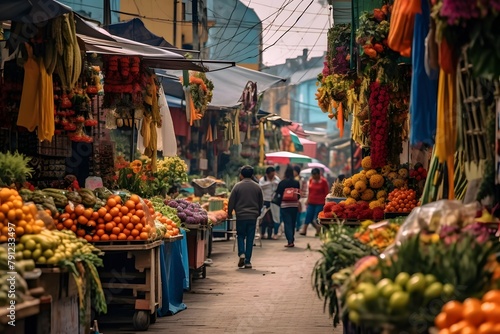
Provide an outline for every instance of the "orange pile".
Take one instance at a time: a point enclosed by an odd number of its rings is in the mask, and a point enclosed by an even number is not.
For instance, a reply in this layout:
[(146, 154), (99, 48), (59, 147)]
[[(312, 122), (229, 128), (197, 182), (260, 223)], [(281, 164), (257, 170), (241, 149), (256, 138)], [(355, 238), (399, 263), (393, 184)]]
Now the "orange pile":
[(71, 230), (88, 241), (130, 240), (148, 240), (151, 228), (146, 217), (146, 212), (139, 196), (134, 194), (124, 204), (121, 197), (117, 195), (112, 195), (108, 198), (105, 206), (100, 208), (96, 212), (91, 208), (86, 208), (80, 204), (75, 206), (67, 205), (64, 213), (60, 215), (56, 223), (59, 230), (66, 229)]
[(468, 298), (462, 303), (455, 301), (451, 301), (445, 304), (442, 309), (440, 314), (435, 319), (435, 325), (440, 329), (439, 334), (500, 334), (500, 290), (491, 290), (485, 294), (481, 300), (474, 298)]
[(25, 205), (17, 190), (8, 188), (0, 188), (0, 243), (4, 243), (8, 241), (8, 239), (14, 236), (11, 232), (15, 232), (16, 239), (25, 234), (38, 234), (45, 226), (43, 221), (36, 218), (38, 211), (36, 205), (32, 203)]
[(164, 236), (165, 238), (169, 238), (180, 234), (180, 231), (176, 223), (169, 218), (164, 216), (164, 215), (159, 212), (155, 212), (152, 202), (146, 199), (143, 201), (146, 203), (149, 208), (150, 213), (155, 220), (157, 220), (165, 225), (167, 229), (167, 231)]
[(411, 189), (394, 189), (388, 196), (389, 201), (386, 205), (385, 212), (392, 213), (409, 213), (417, 206), (418, 202), (416, 198), (416, 192)]

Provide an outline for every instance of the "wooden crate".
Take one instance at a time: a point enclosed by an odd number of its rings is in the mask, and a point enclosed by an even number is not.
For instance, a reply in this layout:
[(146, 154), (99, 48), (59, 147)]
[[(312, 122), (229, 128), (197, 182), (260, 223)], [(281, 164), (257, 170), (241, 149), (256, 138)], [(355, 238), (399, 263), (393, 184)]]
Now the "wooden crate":
[[(103, 257), (104, 266), (98, 269), (105, 295), (109, 312), (114, 307), (122, 307), (128, 305), (132, 307), (135, 311), (132, 321), (136, 330), (146, 330), (150, 323), (155, 323), (157, 309), (162, 302), (162, 286), (160, 270), (160, 246), (164, 242), (161, 240), (154, 242), (146, 243), (122, 244), (94, 244), (105, 253)], [(104, 315), (99, 317), (99, 322), (109, 322), (114, 320), (109, 316)]]

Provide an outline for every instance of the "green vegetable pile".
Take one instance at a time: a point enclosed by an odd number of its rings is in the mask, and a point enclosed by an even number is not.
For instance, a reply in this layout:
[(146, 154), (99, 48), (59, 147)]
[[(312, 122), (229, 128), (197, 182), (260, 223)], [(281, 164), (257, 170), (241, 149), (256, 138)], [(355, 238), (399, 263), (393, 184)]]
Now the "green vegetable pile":
[(342, 225), (334, 225), (322, 235), (323, 243), (319, 251), (322, 256), (316, 263), (312, 274), (313, 288), (320, 299), (324, 299), (324, 310), (326, 310), (328, 304), (328, 314), (333, 316), (333, 325), (336, 326), (340, 323), (340, 313), (339, 301), (335, 290), (348, 279), (352, 272), (351, 267), (360, 259), (366, 256), (379, 254), (376, 250), (362, 243), (352, 236), (354, 229), (350, 230), (349, 228)]
[(181, 226), (181, 221), (177, 215), (177, 209), (174, 208), (169, 206), (165, 205), (163, 199), (159, 197), (155, 197), (151, 199), (151, 203), (152, 203), (155, 210), (155, 211), (160, 213), (164, 216), (170, 219), (174, 222), (179, 226)]

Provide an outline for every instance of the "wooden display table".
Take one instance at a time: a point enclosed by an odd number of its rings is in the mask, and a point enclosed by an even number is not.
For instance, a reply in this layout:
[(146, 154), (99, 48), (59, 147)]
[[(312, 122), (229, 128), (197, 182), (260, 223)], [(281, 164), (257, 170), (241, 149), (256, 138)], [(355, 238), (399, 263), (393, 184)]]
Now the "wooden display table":
[[(133, 324), (136, 330), (147, 330), (150, 324), (156, 322), (158, 306), (162, 304), (162, 285), (160, 271), (160, 246), (165, 242), (173, 242), (179, 238), (171, 240), (160, 240), (146, 243), (133, 241), (120, 243), (95, 243), (94, 245), (105, 253), (103, 257), (104, 267), (98, 268), (108, 307), (125, 304), (134, 306)], [(106, 322), (106, 316), (103, 317), (102, 321)]]
[(38, 315), (40, 311), (40, 299), (31, 299), (15, 305), (15, 326), (12, 326), (7, 323), (12, 320), (8, 316), (9, 313), (8, 306), (0, 307), (0, 332), (7, 334), (29, 334), (33, 333), (29, 326), (30, 319)]
[(85, 333), (89, 331), (91, 320), (91, 304), (90, 293), (85, 293), (85, 289), (90, 289), (90, 282), (84, 278), (84, 294), (87, 298), (83, 302), (86, 308), (84, 317), (80, 317), (79, 299), (77, 286), (75, 281), (71, 274), (65, 269), (57, 267), (40, 268), (41, 276), (36, 280), (34, 284), (45, 289), (44, 296), (51, 296), (41, 303), (38, 328), (38, 333), (49, 333), (53, 334), (64, 333)]

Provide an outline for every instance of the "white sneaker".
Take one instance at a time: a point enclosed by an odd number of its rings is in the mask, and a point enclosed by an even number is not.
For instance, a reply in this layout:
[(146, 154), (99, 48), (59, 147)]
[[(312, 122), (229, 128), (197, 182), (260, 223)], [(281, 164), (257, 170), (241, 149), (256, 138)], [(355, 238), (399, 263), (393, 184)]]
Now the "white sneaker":
[(245, 256), (246, 255), (242, 254), (239, 256), (238, 267), (241, 268), (245, 266)]

